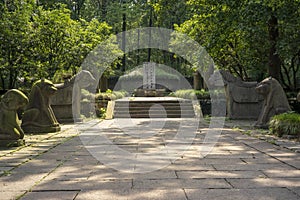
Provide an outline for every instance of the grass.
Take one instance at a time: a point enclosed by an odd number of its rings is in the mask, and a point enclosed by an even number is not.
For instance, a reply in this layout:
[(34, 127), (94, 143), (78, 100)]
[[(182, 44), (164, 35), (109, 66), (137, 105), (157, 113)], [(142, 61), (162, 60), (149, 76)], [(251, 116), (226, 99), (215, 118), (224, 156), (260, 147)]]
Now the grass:
[(276, 134), (277, 136), (281, 137), (284, 135), (291, 135), (300, 137), (300, 114), (294, 113), (282, 113), (284, 114), (276, 115), (271, 119), (269, 126), (270, 131), (272, 134)]

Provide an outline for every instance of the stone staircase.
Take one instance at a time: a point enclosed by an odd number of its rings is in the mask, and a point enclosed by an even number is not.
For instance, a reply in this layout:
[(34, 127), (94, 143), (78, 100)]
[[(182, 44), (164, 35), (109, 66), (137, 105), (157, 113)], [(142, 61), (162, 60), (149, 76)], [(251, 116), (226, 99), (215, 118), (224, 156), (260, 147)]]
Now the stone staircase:
[(131, 97), (129, 98), (120, 99), (115, 101), (114, 110), (114, 118), (191, 118), (195, 117), (195, 114), (192, 102), (191, 100), (182, 99), (178, 98), (170, 97)]

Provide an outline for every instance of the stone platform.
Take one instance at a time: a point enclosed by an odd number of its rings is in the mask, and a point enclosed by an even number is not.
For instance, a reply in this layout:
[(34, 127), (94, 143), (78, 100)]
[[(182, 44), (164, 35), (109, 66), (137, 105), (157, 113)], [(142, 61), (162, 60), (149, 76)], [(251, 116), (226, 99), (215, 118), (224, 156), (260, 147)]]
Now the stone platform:
[[(0, 200), (18, 199), (25, 200), (39, 199), (56, 200), (60, 199), (71, 200), (138, 200), (142, 199), (161, 200), (197, 200), (201, 199), (226, 200), (276, 200), (280, 199), (300, 200), (300, 158), (299, 154), (284, 147), (241, 133), (247, 131), (253, 131), (250, 123), (245, 121), (240, 125), (231, 121), (227, 122), (213, 150), (204, 158), (200, 157), (199, 149), (207, 132), (209, 130), (207, 121), (201, 121), (193, 142), (183, 155), (175, 160), (160, 156), (156, 157), (156, 162), (150, 162), (146, 165), (153, 166), (163, 161), (169, 162), (166, 166), (150, 172), (135, 174), (134, 167), (130, 173), (119, 171), (105, 164), (108, 160), (94, 158), (79, 139), (84, 135), (91, 135), (90, 143), (103, 150), (98, 152), (109, 156), (114, 145), (125, 152), (137, 155), (159, 151), (164, 146), (172, 142), (177, 132), (180, 121), (176, 119), (156, 119), (157, 121), (164, 122), (164, 126), (151, 129), (142, 128), (147, 124), (152, 123), (154, 119), (132, 119), (134, 126), (128, 123), (126, 127), (120, 128), (118, 119), (101, 121), (96, 120), (83, 123), (78, 131), (75, 125), (62, 125), (62, 132), (37, 135), (25, 135), (26, 146), (0, 150)], [(183, 140), (174, 146), (180, 150), (185, 145)], [(113, 161), (120, 164), (121, 157), (114, 156)], [(97, 141), (98, 136), (106, 137), (107, 141)], [(145, 134), (147, 130), (155, 133), (145, 135), (141, 138), (136, 136)], [(134, 130), (137, 135), (124, 134), (130, 130)], [(193, 119), (181, 119), (187, 122)]]

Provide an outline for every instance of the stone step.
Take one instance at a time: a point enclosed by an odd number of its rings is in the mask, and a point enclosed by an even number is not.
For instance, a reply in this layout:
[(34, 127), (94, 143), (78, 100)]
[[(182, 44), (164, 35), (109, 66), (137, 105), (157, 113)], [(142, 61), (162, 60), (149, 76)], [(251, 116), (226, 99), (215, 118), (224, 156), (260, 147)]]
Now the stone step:
[(128, 106), (121, 106), (117, 105), (115, 106), (115, 110), (129, 110), (127, 109), (134, 110), (150, 110), (148, 109), (155, 110), (159, 110), (163, 108), (163, 109), (168, 110), (193, 110), (193, 109), (192, 105), (187, 105), (183, 106), (177, 105), (164, 106), (159, 104), (156, 104), (152, 105), (146, 105), (132, 106), (130, 104), (128, 108)]
[(155, 115), (151, 114), (151, 117), (150, 117), (149, 114), (142, 113), (144, 114), (130, 114), (132, 115), (124, 114), (125, 115), (121, 114), (116, 114), (118, 115), (113, 118), (195, 118), (194, 117), (194, 115), (186, 114), (188, 115), (178, 114), (167, 114), (167, 116), (159, 114)]
[(153, 97), (141, 98), (135, 97), (137, 98), (128, 99), (130, 98), (118, 100), (115, 102), (114, 113), (114, 118), (149, 118), (149, 111), (152, 118), (166, 117), (169, 118), (188, 118), (195, 117), (193, 106), (191, 101), (183, 99), (173, 98), (161, 98)]
[(148, 110), (124, 110), (122, 111), (116, 111), (115, 114), (128, 114), (126, 113), (135, 114), (139, 114), (148, 113), (150, 112), (152, 114), (166, 114), (164, 113), (171, 114), (188, 114), (190, 115), (194, 111), (192, 110), (185, 110), (179, 111), (181, 110), (177, 111), (171, 110), (172, 111), (168, 110), (167, 111), (165, 110), (150, 110), (152, 111)]

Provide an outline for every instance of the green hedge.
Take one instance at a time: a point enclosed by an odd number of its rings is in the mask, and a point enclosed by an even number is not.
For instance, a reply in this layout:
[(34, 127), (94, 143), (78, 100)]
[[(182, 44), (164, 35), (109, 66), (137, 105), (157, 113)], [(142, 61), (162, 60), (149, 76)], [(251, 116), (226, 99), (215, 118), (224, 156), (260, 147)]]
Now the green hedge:
[(96, 94), (95, 97), (96, 101), (99, 100), (114, 100), (123, 98), (127, 96), (128, 96), (128, 92), (124, 91), (114, 91), (108, 90), (105, 92)]
[[(131, 71), (127, 72), (127, 74), (120, 76), (119, 80), (128, 80), (143, 79), (143, 68), (137, 68), (139, 69), (134, 69)], [(173, 74), (171, 73), (166, 71), (162, 68), (158, 67), (156, 67), (155, 71), (155, 75), (157, 79), (165, 79), (170, 80), (175, 79), (173, 80), (178, 80), (181, 79), (177, 76), (179, 75)]]
[(200, 99), (206, 99), (210, 98), (210, 96), (209, 92), (202, 89), (203, 90), (195, 90), (191, 89), (187, 89), (185, 90), (178, 90), (174, 92), (170, 93), (170, 95), (168, 96), (179, 97), (177, 98), (191, 99), (195, 98)]
[(271, 119), (269, 127), (271, 133), (278, 135), (280, 137), (282, 137), (284, 135), (292, 135), (300, 137), (300, 114), (294, 113), (283, 113), (285, 114), (276, 115)]

